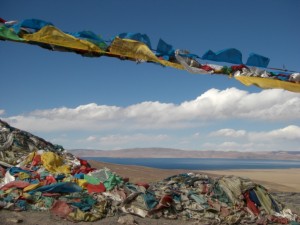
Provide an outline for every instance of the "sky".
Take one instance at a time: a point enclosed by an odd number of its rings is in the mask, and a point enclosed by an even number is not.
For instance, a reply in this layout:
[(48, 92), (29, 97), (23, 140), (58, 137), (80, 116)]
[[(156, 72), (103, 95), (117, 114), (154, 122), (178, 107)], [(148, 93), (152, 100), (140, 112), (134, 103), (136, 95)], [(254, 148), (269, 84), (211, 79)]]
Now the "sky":
[[(263, 90), (254, 86), (245, 86), (234, 79), (219, 75), (201, 75), (191, 74), (186, 71), (145, 63), (138, 64), (109, 57), (91, 58), (68, 52), (56, 52), (25, 44), (6, 41), (0, 41), (1, 90), (0, 101), (0, 119), (6, 121), (12, 126), (25, 130), (54, 143), (62, 145), (66, 149), (88, 149), (111, 150), (130, 148), (160, 147), (193, 150), (255, 151), (300, 150), (300, 94), (278, 89)], [(300, 72), (300, 39), (299, 0), (227, 0), (221, 1), (187, 0), (183, 1), (165, 0), (126, 0), (86, 0), (58, 1), (23, 0), (18, 2), (12, 1), (0, 1), (0, 17), (6, 20), (40, 19), (51, 22), (60, 29), (66, 32), (89, 30), (101, 35), (104, 40), (109, 40), (122, 32), (139, 32), (149, 35), (154, 50), (160, 38), (170, 44), (176, 49), (185, 49), (200, 56), (209, 49), (216, 51), (232, 47), (242, 51), (244, 63), (249, 54), (253, 52), (269, 57), (271, 61), (268, 67), (285, 68)]]

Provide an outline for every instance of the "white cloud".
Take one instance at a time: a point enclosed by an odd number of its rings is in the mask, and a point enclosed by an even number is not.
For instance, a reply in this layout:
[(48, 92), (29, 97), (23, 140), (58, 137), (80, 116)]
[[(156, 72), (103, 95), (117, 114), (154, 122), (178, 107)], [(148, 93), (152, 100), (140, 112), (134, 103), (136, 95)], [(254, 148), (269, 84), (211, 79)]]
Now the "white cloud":
[(91, 142), (93, 142), (97, 140), (97, 137), (93, 136), (88, 136), (90, 137), (86, 138), (86, 141)]
[(0, 110), (0, 115), (4, 115), (5, 114), (5, 110), (1, 109)]
[(198, 132), (197, 132), (193, 134), (192, 137), (197, 138), (201, 137), (201, 134)]
[(295, 140), (300, 140), (300, 127), (295, 125), (291, 125), (280, 129), (273, 130), (268, 132), (252, 132), (248, 134), (250, 140), (257, 141), (265, 142), (268, 141), (273, 142), (285, 140), (290, 140), (288, 141)]
[(234, 149), (240, 146), (241, 145), (235, 142), (231, 142), (227, 141), (229, 142), (224, 142), (219, 145), (220, 148), (221, 146), (221, 149), (230, 150), (230, 149)]
[(219, 143), (211, 142), (207, 142), (200, 147), (204, 150), (209, 150), (230, 151), (241, 151), (245, 152), (246, 151), (250, 152), (269, 151), (279, 151), (277, 150), (291, 151), (298, 150), (296, 145), (283, 141), (281, 142), (267, 142), (254, 141), (252, 142), (250, 141), (242, 142), (226, 141), (224, 142)]
[(30, 116), (38, 118), (46, 118), (50, 120), (58, 119), (65, 120), (107, 120), (115, 118), (118, 116), (117, 114), (120, 109), (119, 107), (114, 106), (98, 105), (94, 103), (93, 103), (85, 105), (81, 105), (75, 108), (65, 108), (67, 107), (56, 108), (48, 110), (37, 110), (30, 113), (29, 114)]
[[(299, 94), (281, 90), (265, 90), (258, 93), (251, 93), (233, 88), (224, 90), (210, 89), (195, 99), (190, 101), (186, 101), (179, 104), (154, 102), (148, 101), (124, 107), (101, 105), (93, 103), (72, 108), (63, 107), (43, 110), (37, 110), (21, 115), (17, 115), (4, 118), (4, 120), (21, 129), (32, 131), (46, 131), (87, 130), (105, 130), (118, 128), (122, 130), (161, 129), (173, 129), (193, 127), (198, 126), (202, 123), (213, 122), (217, 120), (233, 119), (274, 120), (272, 121), (285, 120), (300, 120), (300, 98)], [(224, 130), (222, 135), (233, 136), (244, 136), (243, 131)]]
[(252, 141), (261, 141), (265, 142), (268, 141), (272, 141), (281, 139), (290, 140), (300, 140), (300, 127), (295, 125), (289, 125), (289, 126), (282, 128), (269, 131), (264, 131), (248, 132), (245, 130), (239, 130), (229, 129), (227, 128), (218, 130), (210, 133), (209, 136), (212, 137), (217, 137), (236, 138), (240, 138), (245, 137)]
[(267, 151), (278, 150), (278, 146), (274, 146), (269, 144), (259, 143), (249, 142), (245, 142), (239, 143), (241, 142), (228, 141), (224, 141), (226, 142), (216, 143), (212, 143), (208, 142), (203, 144), (203, 146), (202, 146), (204, 150), (209, 150), (228, 151)]
[[(299, 150), (300, 131), (300, 127), (295, 125), (290, 125), (283, 128), (276, 129), (268, 131), (252, 131), (228, 129), (222, 129), (212, 132), (207, 136), (210, 138), (220, 138), (213, 142), (206, 142), (202, 147), (206, 149), (223, 150), (249, 151), (258, 150)], [(220, 143), (225, 137), (226, 141)], [(234, 139), (234, 141), (231, 140)]]
[(106, 146), (104, 147), (111, 146), (123, 146), (129, 144), (133, 145), (138, 144), (145, 144), (145, 143), (149, 144), (153, 144), (157, 143), (162, 142), (169, 139), (169, 136), (167, 135), (162, 134), (156, 135), (136, 134), (128, 135), (114, 134), (116, 135), (98, 136), (100, 137), (94, 136), (89, 136), (86, 140), (87, 142), (91, 142), (96, 143), (100, 146)]
[(231, 137), (235, 138), (244, 137), (246, 135), (246, 131), (245, 130), (241, 130), (227, 129), (221, 129), (215, 132), (210, 133), (210, 136)]

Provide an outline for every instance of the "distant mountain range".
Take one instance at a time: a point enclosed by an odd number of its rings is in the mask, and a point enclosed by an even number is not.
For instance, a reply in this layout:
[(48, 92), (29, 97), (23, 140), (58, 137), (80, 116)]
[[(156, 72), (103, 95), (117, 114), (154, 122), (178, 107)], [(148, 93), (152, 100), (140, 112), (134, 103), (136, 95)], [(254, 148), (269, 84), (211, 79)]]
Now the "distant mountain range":
[(286, 160), (300, 160), (300, 151), (272, 151), (250, 152), (224, 151), (217, 151), (209, 150), (205, 151), (187, 150), (183, 150), (167, 148), (131, 148), (133, 149), (109, 150), (101, 150), (79, 149), (75, 149), (69, 150), (69, 152), (80, 157), (103, 157), (126, 158), (225, 158), (248, 159), (263, 159)]

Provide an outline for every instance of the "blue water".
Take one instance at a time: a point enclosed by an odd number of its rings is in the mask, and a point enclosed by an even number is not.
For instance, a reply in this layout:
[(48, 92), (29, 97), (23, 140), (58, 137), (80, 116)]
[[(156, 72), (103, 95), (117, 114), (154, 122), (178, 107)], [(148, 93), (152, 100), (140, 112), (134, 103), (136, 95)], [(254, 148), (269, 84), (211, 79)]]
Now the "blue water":
[(300, 168), (300, 161), (278, 160), (270, 160), (248, 159), (225, 159), (187, 158), (119, 158), (97, 157), (87, 157), (84, 159), (89, 159), (97, 161), (112, 163), (117, 164), (132, 165), (136, 165), (156, 168), (167, 169), (176, 169), (199, 170), (215, 170), (238, 169), (279, 169), (296, 168)]

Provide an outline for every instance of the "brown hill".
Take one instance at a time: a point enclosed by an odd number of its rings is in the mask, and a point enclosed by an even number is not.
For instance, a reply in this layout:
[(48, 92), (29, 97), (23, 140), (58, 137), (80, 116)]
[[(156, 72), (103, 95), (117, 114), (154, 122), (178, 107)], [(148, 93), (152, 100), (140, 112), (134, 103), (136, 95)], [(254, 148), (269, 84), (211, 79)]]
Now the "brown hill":
[(131, 148), (133, 149), (109, 150), (99, 150), (77, 149), (69, 150), (72, 154), (83, 157), (106, 157), (129, 158), (225, 158), (248, 159), (263, 159), (286, 160), (300, 160), (300, 151), (274, 151), (266, 152), (268, 151), (254, 152), (249, 152), (227, 151), (217, 151), (209, 150), (205, 151), (187, 150), (183, 150), (167, 148)]

